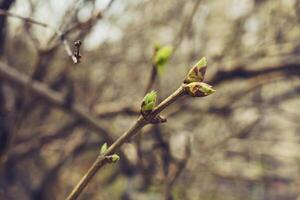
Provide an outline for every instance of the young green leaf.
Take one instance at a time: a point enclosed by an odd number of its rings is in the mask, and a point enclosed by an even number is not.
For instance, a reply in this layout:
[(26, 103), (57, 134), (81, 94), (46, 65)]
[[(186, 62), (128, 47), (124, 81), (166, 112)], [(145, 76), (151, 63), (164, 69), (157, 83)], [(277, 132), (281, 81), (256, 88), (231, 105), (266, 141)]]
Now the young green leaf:
[(185, 80), (184, 79), (184, 83), (201, 82), (204, 80), (205, 72), (206, 74), (207, 65), (207, 61), (205, 57), (203, 57), (196, 63), (188, 73)]
[(115, 154), (113, 154), (112, 157), (112, 162), (116, 162), (120, 160), (120, 159), (119, 155)]
[(152, 92), (147, 93), (142, 102), (141, 108), (141, 112), (144, 113), (151, 112), (155, 106), (156, 104), (157, 95), (155, 91), (150, 91)]
[(161, 43), (157, 42), (154, 44), (154, 51), (157, 52), (161, 47)]
[(104, 154), (107, 150), (108, 148), (107, 143), (105, 143), (101, 146), (100, 153), (100, 154)]
[(173, 48), (174, 47), (170, 46), (159, 47), (155, 54), (154, 59), (154, 63), (157, 68), (158, 73), (161, 74), (164, 72), (166, 63), (167, 63), (171, 56), (173, 49)]

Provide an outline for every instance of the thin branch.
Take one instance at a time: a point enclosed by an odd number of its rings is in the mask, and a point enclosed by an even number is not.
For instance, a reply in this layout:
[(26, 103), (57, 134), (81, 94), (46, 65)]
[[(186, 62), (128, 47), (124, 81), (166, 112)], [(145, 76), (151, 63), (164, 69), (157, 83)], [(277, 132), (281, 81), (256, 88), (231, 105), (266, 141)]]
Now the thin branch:
[(151, 73), (148, 83), (147, 83), (144, 95), (148, 93), (153, 87), (154, 86), (157, 75), (157, 67), (154, 63), (152, 66)]
[(99, 120), (82, 105), (76, 104), (67, 109), (65, 107), (65, 101), (64, 96), (59, 93), (52, 90), (44, 84), (37, 81), (33, 81), (29, 76), (22, 74), (16, 70), (10, 67), (5, 64), (0, 62), (0, 76), (1, 80), (9, 82), (14, 85), (18, 87), (24, 88), (28, 88), (33, 94), (38, 96), (53, 106), (63, 109), (76, 118), (88, 125), (92, 129), (102, 134), (107, 142), (112, 142), (112, 139), (109, 134), (100, 124)]
[[(283, 57), (281, 62), (277, 62), (274, 61), (270, 58), (261, 59), (256, 62), (251, 64), (247, 62), (240, 63), (236, 63), (228, 70), (222, 70), (218, 71), (210, 77), (206, 78), (207, 82), (213, 85), (219, 85), (225, 82), (230, 80), (241, 79), (246, 79), (252, 86), (246, 91), (251, 91), (255, 87), (266, 83), (284, 75), (295, 76), (300, 76), (300, 60), (297, 56), (289, 55), (290, 56)], [(128, 105), (129, 104), (120, 105), (116, 102), (99, 106), (96, 110), (97, 116), (102, 117), (109, 117), (120, 114), (133, 115), (138, 115), (138, 108)], [(183, 104), (177, 109), (173, 111), (168, 115), (173, 116), (178, 112), (183, 109), (189, 109), (188, 104)], [(223, 107), (219, 108), (215, 107), (210, 108), (210, 112), (220, 111), (228, 106), (225, 102)], [(233, 98), (230, 97), (230, 103)], [(236, 96), (234, 99), (237, 99)], [(240, 93), (237, 95), (241, 95)]]
[(105, 12), (106, 11), (111, 7), (114, 1), (115, 0), (110, 0), (110, 1), (106, 7), (105, 9), (99, 11), (94, 15), (86, 21), (84, 22), (77, 23), (72, 26), (63, 32), (62, 35), (63, 36), (65, 37), (66, 36), (70, 33), (78, 29), (87, 28), (91, 27), (97, 20), (102, 19)]
[(69, 195), (66, 199), (69, 200), (76, 200), (83, 190), (88, 184), (100, 168), (101, 168), (107, 163), (102, 160), (104, 160), (103, 156), (107, 156), (112, 154), (121, 146), (140, 131), (143, 127), (150, 123), (157, 115), (167, 107), (169, 106), (181, 97), (185, 95), (185, 90), (183, 86), (180, 86), (179, 88), (163, 101), (156, 107), (154, 109), (150, 115), (149, 115), (146, 120), (143, 116), (139, 116), (139, 117), (132, 126), (111, 145), (107, 150), (104, 155), (99, 155), (96, 159), (93, 164), (87, 172), (82, 178)]
[(274, 73), (276, 72), (280, 72), (284, 74), (291, 75), (300, 75), (300, 70), (299, 66), (300, 64), (300, 60), (298, 56), (291, 55), (287, 55), (280, 58), (275, 58), (269, 57), (262, 59), (260, 59), (256, 62), (250, 62), (240, 63), (238, 62), (233, 65), (228, 67), (228, 70), (220, 70), (215, 73), (212, 78), (208, 78), (208, 82), (214, 85), (218, 85), (227, 81), (235, 79), (247, 79), (261, 75)]
[(171, 156), (171, 161), (168, 165), (167, 173), (165, 177), (164, 194), (164, 199), (167, 200), (172, 200), (172, 188), (175, 182), (186, 166), (190, 157), (191, 153), (191, 142), (189, 137), (187, 137), (185, 143), (185, 149), (184, 156), (180, 159), (176, 159), (172, 154), (168, 155)]
[(195, 0), (197, 1), (193, 2), (194, 4), (191, 10), (188, 10), (188, 12), (184, 18), (179, 31), (177, 35), (174, 40), (173, 44), (174, 44), (173, 54), (174, 54), (176, 50), (177, 50), (181, 43), (184, 37), (185, 32), (187, 32), (190, 28), (194, 17), (197, 11), (202, 0)]

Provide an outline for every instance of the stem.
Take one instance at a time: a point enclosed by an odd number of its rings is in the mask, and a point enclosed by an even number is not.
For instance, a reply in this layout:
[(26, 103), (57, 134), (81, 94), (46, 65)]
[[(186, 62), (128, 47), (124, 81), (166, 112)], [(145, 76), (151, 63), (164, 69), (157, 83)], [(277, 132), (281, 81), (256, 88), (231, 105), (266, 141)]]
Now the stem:
[(185, 95), (186, 93), (184, 88), (183, 85), (181, 86), (169, 96), (164, 100), (157, 106), (154, 109), (151, 113), (150, 116), (151, 114), (150, 118), (153, 118), (161, 112), (167, 107), (173, 103), (181, 97)]
[(148, 82), (146, 88), (144, 95), (145, 95), (152, 89), (155, 82), (157, 76), (157, 72), (156, 65), (153, 64), (152, 67), (151, 74)]
[(105, 162), (105, 156), (113, 154), (116, 150), (136, 134), (154, 118), (162, 111), (177, 100), (182, 96), (185, 95), (185, 91), (183, 87), (184, 86), (181, 86), (157, 106), (152, 112), (147, 120), (142, 116), (139, 116), (139, 117), (132, 126), (111, 145), (104, 154), (105, 155), (98, 155), (98, 156), (92, 165), (86, 173), (77, 184), (66, 199), (67, 200), (76, 200), (83, 190), (88, 184), (98, 171), (98, 170), (104, 166), (108, 162)]

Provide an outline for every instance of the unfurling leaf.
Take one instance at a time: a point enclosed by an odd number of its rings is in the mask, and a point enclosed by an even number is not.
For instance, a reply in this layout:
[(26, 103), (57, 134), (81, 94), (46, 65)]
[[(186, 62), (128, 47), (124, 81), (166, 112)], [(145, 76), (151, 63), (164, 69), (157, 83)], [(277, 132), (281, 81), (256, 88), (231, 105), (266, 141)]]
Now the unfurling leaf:
[(144, 114), (146, 114), (152, 111), (156, 104), (157, 95), (155, 91), (150, 91), (152, 92), (147, 93), (143, 100), (141, 107), (141, 112)]
[(120, 160), (120, 159), (119, 155), (115, 154), (113, 154), (112, 157), (112, 162), (116, 162)]
[(185, 78), (184, 83), (201, 82), (205, 79), (204, 78), (206, 71), (207, 65), (207, 61), (205, 57), (203, 57), (197, 62), (189, 72), (186, 77), (186, 80)]
[(158, 73), (161, 74), (164, 72), (166, 63), (168, 62), (171, 56), (173, 49), (173, 47), (171, 46), (163, 46), (165, 47), (161, 47), (157, 48), (157, 50), (154, 57), (154, 63), (157, 68)]
[(105, 143), (101, 146), (100, 153), (100, 154), (104, 154), (107, 150), (108, 148), (107, 143)]
[(193, 97), (204, 97), (209, 95), (215, 92), (216, 90), (212, 88), (213, 87), (205, 83), (201, 82), (193, 82), (186, 85), (185, 84), (185, 89), (188, 94)]

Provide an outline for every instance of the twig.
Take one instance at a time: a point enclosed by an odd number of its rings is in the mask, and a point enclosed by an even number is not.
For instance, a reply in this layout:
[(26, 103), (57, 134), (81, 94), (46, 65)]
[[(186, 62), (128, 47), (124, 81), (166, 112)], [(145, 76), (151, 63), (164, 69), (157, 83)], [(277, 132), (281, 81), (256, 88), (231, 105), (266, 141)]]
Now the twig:
[(157, 75), (157, 68), (155, 64), (152, 65), (151, 74), (149, 80), (146, 86), (145, 93), (143, 94), (146, 94), (152, 89), (156, 79)]
[[(183, 86), (181, 86), (154, 109), (147, 119), (146, 120), (143, 116), (139, 116), (139, 117), (133, 125), (108, 148), (104, 155), (105, 156), (111, 155), (113, 153), (122, 145), (126, 142), (132, 137), (139, 132), (142, 128), (148, 124), (162, 111), (167, 107), (186, 94), (185, 90)], [(104, 159), (102, 155), (99, 155), (96, 159), (95, 161), (88, 171), (82, 178), (72, 191), (67, 198), (67, 200), (75, 200), (80, 194), (100, 168), (102, 168), (106, 163), (102, 160)]]
[(237, 62), (232, 66), (228, 67), (228, 70), (220, 70), (210, 78), (208, 82), (215, 85), (218, 85), (227, 81), (235, 79), (248, 79), (250, 78), (273, 73), (282, 73), (290, 75), (296, 75), (294, 76), (300, 75), (300, 67), (299, 69), (300, 62), (300, 58), (296, 56), (292, 55), (288, 55), (286, 56), (282, 56), (280, 59), (276, 58), (269, 57), (261, 59), (253, 63), (249, 62), (241, 63)]
[(141, 107), (141, 114), (132, 126), (122, 135), (103, 153), (101, 152), (92, 165), (88, 171), (82, 178), (69, 195), (66, 200), (76, 200), (83, 190), (91, 180), (98, 170), (105, 165), (104, 158), (106, 156), (112, 155), (115, 151), (132, 137), (138, 133), (142, 128), (148, 124), (161, 123), (167, 121), (159, 115), (162, 111), (176, 101), (181, 97), (187, 95), (194, 97), (203, 97), (211, 94), (216, 91), (208, 84), (201, 82), (203, 81), (207, 65), (206, 57), (202, 59), (198, 61), (188, 73), (185, 79), (183, 84), (175, 91), (158, 105), (159, 106), (154, 107), (156, 102), (157, 97), (156, 92), (153, 91), (147, 94), (144, 98)]
[(153, 62), (157, 53), (159, 49), (159, 48), (154, 47), (154, 49), (152, 57), (152, 66), (151, 73), (148, 83), (147, 83), (144, 95), (146, 95), (153, 87), (155, 83), (157, 76), (157, 64), (154, 62)]

